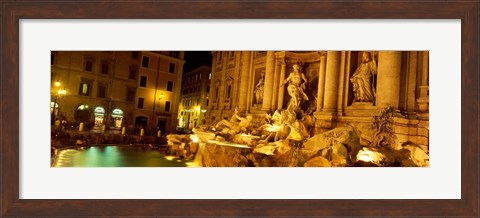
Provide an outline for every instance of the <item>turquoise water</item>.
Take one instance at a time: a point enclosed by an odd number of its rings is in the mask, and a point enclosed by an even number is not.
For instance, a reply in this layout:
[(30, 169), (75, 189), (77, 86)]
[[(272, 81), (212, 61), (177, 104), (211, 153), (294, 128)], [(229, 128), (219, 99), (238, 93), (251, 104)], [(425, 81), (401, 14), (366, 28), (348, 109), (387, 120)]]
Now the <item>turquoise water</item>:
[(168, 156), (167, 157), (159, 151), (150, 150), (143, 146), (127, 146), (110, 145), (106, 146), (95, 146), (70, 149), (66, 149), (59, 152), (58, 157), (53, 166), (56, 167), (186, 167), (186, 162), (179, 160), (176, 158)]

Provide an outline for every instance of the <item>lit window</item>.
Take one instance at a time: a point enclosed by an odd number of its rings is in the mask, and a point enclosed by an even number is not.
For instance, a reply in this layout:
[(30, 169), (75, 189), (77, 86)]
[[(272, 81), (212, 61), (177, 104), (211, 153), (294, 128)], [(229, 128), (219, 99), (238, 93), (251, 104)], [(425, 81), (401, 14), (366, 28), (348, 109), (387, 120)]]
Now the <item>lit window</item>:
[(79, 95), (88, 96), (90, 95), (90, 84), (88, 83), (82, 82), (80, 85)]
[(88, 84), (83, 84), (82, 87), (82, 94), (87, 94), (88, 92)]
[(112, 115), (122, 116), (123, 115), (123, 111), (122, 110), (117, 108), (118, 109), (114, 109), (112, 112)]

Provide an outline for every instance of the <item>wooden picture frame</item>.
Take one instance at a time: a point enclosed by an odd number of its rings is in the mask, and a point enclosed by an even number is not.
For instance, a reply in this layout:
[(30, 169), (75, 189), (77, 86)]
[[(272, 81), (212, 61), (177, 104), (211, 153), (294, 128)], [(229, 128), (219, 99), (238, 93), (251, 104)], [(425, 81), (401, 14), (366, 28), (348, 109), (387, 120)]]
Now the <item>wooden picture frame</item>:
[[(360, 2), (351, 0), (338, 2), (327, 1), (307, 2), (283, 1), (226, 1), (170, 1), (166, 2), (136, 1), (59, 1), (20, 1), (6, 0), (1, 3), (2, 22), (0, 27), (2, 34), (1, 51), (2, 51), (0, 80), (1, 88), (0, 128), (1, 148), (1, 215), (6, 217), (11, 216), (167, 216), (244, 216), (248, 217), (265, 216), (279, 217), (284, 216), (405, 216), (418, 217), (431, 216), (454, 217), (479, 217), (478, 195), (479, 161), (479, 109), (479, 31), (480, 3), (476, 0), (468, 1), (413, 1), (409, 2), (389, 1), (370, 1)], [(461, 199), (457, 200), (296, 200), (112, 200), (35, 200), (19, 199), (19, 31), (19, 19), (179, 19), (319, 19), (461, 19), (462, 48), (461, 75), (462, 126), (461, 141)]]

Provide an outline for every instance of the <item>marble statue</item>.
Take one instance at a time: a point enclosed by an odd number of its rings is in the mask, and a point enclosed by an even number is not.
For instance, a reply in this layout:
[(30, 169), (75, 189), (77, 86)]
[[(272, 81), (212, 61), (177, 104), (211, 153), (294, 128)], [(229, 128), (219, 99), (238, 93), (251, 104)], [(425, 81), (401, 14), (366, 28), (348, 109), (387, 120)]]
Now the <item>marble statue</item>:
[(289, 139), (295, 141), (302, 141), (310, 137), (309, 133), (305, 126), (301, 121), (297, 119), (295, 112), (291, 112), (287, 110), (288, 111), (284, 111), (287, 113), (287, 119), (285, 123), (290, 129), (290, 131), (287, 137), (287, 139)]
[(280, 86), (282, 86), (288, 83), (287, 90), (288, 94), (290, 95), (291, 99), (288, 105), (288, 110), (294, 111), (298, 110), (302, 101), (308, 101), (309, 99), (307, 95), (306, 95), (304, 91), (307, 80), (304, 74), (300, 71), (300, 67), (297, 63), (292, 66), (293, 70)]
[(238, 108), (235, 108), (235, 111), (230, 120), (222, 120), (215, 125), (215, 129), (217, 130), (222, 127), (222, 131), (231, 135), (234, 135), (238, 133), (247, 131), (247, 129), (250, 125), (251, 122), (253, 118), (251, 115), (247, 115), (246, 117), (242, 117), (238, 115)]
[(256, 86), (255, 87), (254, 94), (255, 92), (255, 99), (256, 99), (255, 103), (257, 104), (261, 104), (263, 102), (264, 84), (265, 74), (263, 71), (261, 74), (261, 77), (258, 82)]
[(265, 144), (269, 142), (273, 137), (275, 143), (277, 141), (280, 139), (285, 139), (288, 134), (288, 130), (285, 124), (285, 119), (284, 112), (280, 112), (277, 110), (272, 114), (274, 115), (271, 115), (267, 113), (266, 115), (266, 119), (267, 123), (262, 125), (257, 129), (260, 131), (265, 131), (267, 132), (266, 137), (262, 140), (259, 142)]
[(230, 128), (234, 125), (238, 123), (240, 119), (240, 116), (238, 114), (238, 108), (236, 107), (234, 111), (234, 113), (229, 120), (224, 119), (224, 120), (219, 121), (214, 127), (216, 129), (223, 127), (227, 127)]
[(364, 52), (362, 56), (362, 62), (355, 71), (350, 80), (353, 86), (354, 96), (354, 102), (374, 102), (375, 96), (375, 90), (373, 80), (373, 76), (377, 73), (377, 69), (374, 52)]

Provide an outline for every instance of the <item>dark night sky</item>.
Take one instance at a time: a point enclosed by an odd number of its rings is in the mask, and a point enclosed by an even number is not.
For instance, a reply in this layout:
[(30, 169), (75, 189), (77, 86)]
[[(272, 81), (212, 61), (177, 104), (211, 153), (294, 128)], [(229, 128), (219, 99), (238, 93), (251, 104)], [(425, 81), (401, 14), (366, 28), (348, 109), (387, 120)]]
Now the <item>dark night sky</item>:
[(185, 54), (185, 58), (186, 62), (184, 66), (184, 73), (186, 73), (200, 66), (204, 65), (211, 66), (212, 62), (212, 58), (211, 51), (186, 51)]

